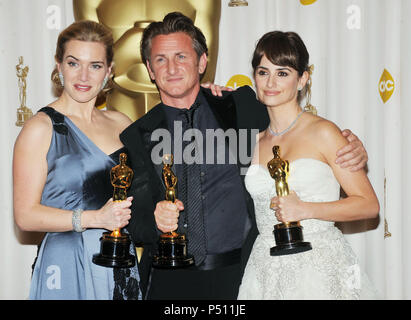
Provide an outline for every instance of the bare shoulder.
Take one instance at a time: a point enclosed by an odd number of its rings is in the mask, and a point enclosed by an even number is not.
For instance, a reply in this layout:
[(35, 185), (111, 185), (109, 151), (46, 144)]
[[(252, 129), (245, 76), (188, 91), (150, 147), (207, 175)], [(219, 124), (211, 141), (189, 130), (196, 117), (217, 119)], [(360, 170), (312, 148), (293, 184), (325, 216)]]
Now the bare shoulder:
[(14, 151), (16, 156), (20, 158), (25, 158), (33, 160), (35, 155), (45, 155), (48, 151), (51, 142), (53, 129), (51, 120), (47, 114), (40, 112), (36, 114), (26, 122), (16, 140), (14, 147)]
[(324, 118), (317, 116), (311, 116), (313, 117), (307, 126), (307, 130), (306, 131), (310, 140), (314, 142), (319, 151), (327, 158), (331, 157), (335, 157), (336, 151), (348, 143), (347, 139), (343, 136), (339, 127), (333, 122)]
[(132, 123), (132, 121), (128, 116), (121, 112), (112, 110), (105, 110), (101, 112), (103, 113), (105, 117), (109, 119), (115, 123), (117, 128), (121, 131), (127, 127)]
[(311, 136), (317, 140), (315, 141), (320, 141), (327, 142), (327, 141), (336, 143), (341, 141), (346, 142), (346, 140), (342, 134), (340, 128), (333, 122), (319, 116), (313, 116), (307, 127), (307, 130)]
[(50, 117), (46, 114), (40, 111), (27, 121), (25, 123), (17, 139), (18, 140), (27, 140), (30, 142), (34, 142), (38, 139), (40, 140), (44, 140), (48, 137), (51, 137), (52, 129), (52, 123)]

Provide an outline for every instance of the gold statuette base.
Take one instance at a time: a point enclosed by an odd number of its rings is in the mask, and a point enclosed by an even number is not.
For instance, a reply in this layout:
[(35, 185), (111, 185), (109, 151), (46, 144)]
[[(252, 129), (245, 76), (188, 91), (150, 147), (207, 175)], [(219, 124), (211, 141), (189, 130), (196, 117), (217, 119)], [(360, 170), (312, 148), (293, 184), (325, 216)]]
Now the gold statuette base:
[(113, 236), (111, 232), (104, 232), (102, 237), (100, 239), (100, 253), (94, 255), (92, 260), (95, 264), (106, 267), (128, 268), (135, 266), (135, 257), (130, 254), (130, 248), (131, 242), (129, 237), (126, 233), (119, 236)]
[(16, 126), (22, 127), (23, 125), (24, 127), (25, 122), (30, 119), (33, 115), (32, 111), (28, 108), (26, 107), (22, 107), (24, 108), (18, 108), (17, 111), (17, 117)]
[(187, 254), (187, 240), (184, 234), (180, 234), (173, 232), (169, 233), (165, 233), (160, 236), (158, 243), (158, 253), (153, 259), (153, 267), (158, 268), (172, 269), (177, 268), (181, 268), (190, 266), (194, 264), (194, 260), (193, 256)]
[(230, 0), (229, 4), (227, 5), (230, 7), (244, 6), (248, 6), (248, 2), (245, 0)]
[(292, 254), (299, 253), (311, 250), (313, 248), (309, 242), (304, 242), (303, 239), (302, 226), (297, 222), (288, 222), (286, 223), (281, 223), (274, 226), (274, 231), (273, 231), (276, 243), (276, 246), (270, 249), (270, 255), (273, 256), (287, 255)]

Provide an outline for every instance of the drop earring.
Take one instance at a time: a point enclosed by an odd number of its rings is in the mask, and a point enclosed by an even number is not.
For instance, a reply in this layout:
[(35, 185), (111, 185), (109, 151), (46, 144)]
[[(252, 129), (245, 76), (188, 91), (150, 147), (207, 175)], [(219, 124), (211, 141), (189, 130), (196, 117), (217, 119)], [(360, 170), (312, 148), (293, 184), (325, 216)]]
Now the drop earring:
[(107, 83), (108, 79), (107, 75), (103, 80), (101, 88), (101, 90), (103, 90)]
[(315, 115), (317, 115), (317, 111), (316, 107), (311, 104), (311, 95), (312, 79), (312, 75), (314, 68), (313, 64), (308, 67), (309, 78), (307, 82), (307, 91), (306, 104), (304, 107), (304, 111), (309, 112)]
[(60, 72), (59, 71), (58, 75), (60, 82), (61, 86), (64, 87), (64, 77), (62, 73)]

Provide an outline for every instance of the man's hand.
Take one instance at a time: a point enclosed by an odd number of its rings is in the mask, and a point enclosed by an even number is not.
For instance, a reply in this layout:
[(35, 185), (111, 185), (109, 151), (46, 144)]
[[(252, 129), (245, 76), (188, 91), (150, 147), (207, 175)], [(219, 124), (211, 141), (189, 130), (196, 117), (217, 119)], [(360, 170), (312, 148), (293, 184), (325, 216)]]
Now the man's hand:
[(158, 202), (156, 206), (154, 213), (156, 223), (159, 230), (165, 233), (175, 231), (178, 227), (178, 222), (179, 212), (184, 209), (184, 205), (180, 200), (176, 200), (175, 203), (169, 201), (163, 200), (165, 201)]
[(234, 91), (232, 88), (221, 86), (214, 84), (210, 82), (206, 82), (206, 83), (201, 84), (202, 87), (210, 89), (213, 95), (216, 96), (222, 96), (222, 91)]
[(340, 165), (341, 168), (349, 168), (350, 171), (357, 171), (364, 168), (368, 160), (368, 155), (362, 143), (357, 136), (352, 133), (348, 128), (342, 131), (343, 136), (346, 137), (349, 142), (349, 144), (345, 146), (338, 150), (336, 154), (337, 156), (335, 163)]

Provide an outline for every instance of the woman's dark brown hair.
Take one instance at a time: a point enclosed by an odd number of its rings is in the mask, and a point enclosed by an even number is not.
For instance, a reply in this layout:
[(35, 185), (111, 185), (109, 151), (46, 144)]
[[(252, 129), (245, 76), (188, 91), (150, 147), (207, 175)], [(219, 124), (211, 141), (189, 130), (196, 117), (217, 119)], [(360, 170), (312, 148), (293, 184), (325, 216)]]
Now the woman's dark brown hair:
[[(268, 60), (275, 65), (291, 67), (297, 71), (300, 78), (306, 70), (310, 74), (309, 58), (309, 54), (303, 41), (297, 33), (293, 32), (272, 31), (265, 34), (261, 37), (257, 44), (253, 54), (252, 63), (253, 70), (255, 76), (256, 69), (259, 65), (264, 54)], [(304, 88), (299, 93), (297, 97), (299, 104), (306, 95), (309, 88), (309, 84), (311, 80), (309, 80)]]

